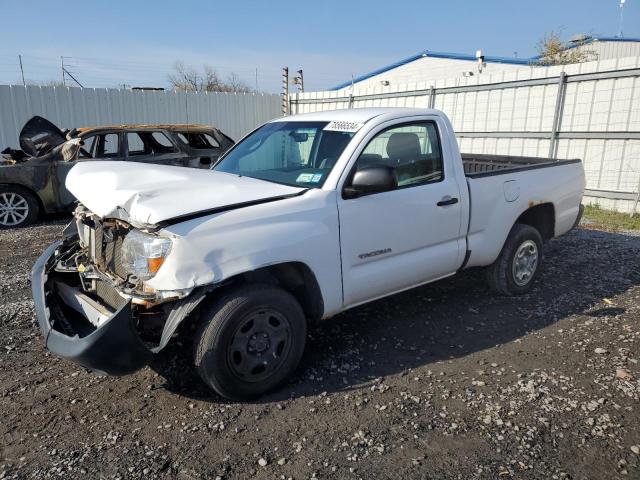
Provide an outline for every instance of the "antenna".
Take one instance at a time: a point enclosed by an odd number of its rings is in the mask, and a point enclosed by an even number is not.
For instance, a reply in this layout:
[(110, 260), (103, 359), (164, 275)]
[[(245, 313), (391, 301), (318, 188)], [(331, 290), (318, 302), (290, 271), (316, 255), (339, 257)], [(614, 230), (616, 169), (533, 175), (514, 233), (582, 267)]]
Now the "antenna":
[(623, 29), (624, 9), (625, 1), (627, 0), (620, 0), (619, 9), (620, 13), (619, 22), (619, 31), (618, 36), (619, 38), (623, 38)]
[(20, 53), (18, 56), (19, 60), (19, 64), (21, 73), (23, 86), (27, 87), (26, 86), (26, 82), (25, 81), (23, 65), (22, 60), (22, 56)]

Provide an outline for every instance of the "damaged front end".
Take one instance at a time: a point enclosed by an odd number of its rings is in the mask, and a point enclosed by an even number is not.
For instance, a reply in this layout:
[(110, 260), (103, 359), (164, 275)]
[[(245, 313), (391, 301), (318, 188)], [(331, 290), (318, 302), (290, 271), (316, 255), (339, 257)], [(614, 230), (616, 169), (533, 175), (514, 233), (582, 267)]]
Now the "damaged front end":
[[(65, 230), (65, 238), (49, 247), (34, 265), (32, 273), (32, 286), (37, 319), (48, 349), (58, 356), (70, 359), (90, 369), (112, 375), (122, 375), (134, 372), (148, 364), (156, 353), (166, 345), (178, 326), (204, 298), (205, 291), (173, 292), (156, 292), (144, 286), (144, 272), (159, 268), (162, 262), (156, 257), (151, 256), (146, 267), (130, 251), (138, 247), (135, 236), (145, 235), (121, 220), (102, 220), (81, 206), (74, 212), (75, 220)], [(132, 268), (143, 273), (139, 276), (131, 273)]]

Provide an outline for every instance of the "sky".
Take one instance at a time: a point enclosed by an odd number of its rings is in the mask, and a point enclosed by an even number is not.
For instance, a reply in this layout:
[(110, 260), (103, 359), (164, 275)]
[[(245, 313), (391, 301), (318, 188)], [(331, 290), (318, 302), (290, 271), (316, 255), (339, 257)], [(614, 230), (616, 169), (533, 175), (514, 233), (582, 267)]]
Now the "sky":
[[(444, 1), (414, 0), (322, 1), (237, 0), (232, 2), (182, 0), (169, 2), (138, 0), (87, 1), (76, 5), (63, 2), (3, 0), (0, 5), (3, 20), (0, 47), (0, 84), (22, 83), (17, 55), (21, 55), (26, 81), (42, 83), (61, 79), (61, 55), (67, 68), (84, 87), (153, 86), (168, 87), (168, 74), (177, 60), (198, 68), (208, 63), (224, 78), (234, 72), (252, 88), (267, 92), (279, 92), (281, 87), (281, 68), (288, 65), (290, 72), (303, 68), (306, 91), (328, 89), (351, 78), (425, 50), (473, 54), (479, 48), (486, 55), (529, 57), (536, 54), (536, 45), (546, 32), (557, 31), (566, 39), (578, 33), (606, 36), (618, 35), (620, 17), (619, 0), (452, 0)], [(640, 38), (640, 0), (625, 0), (623, 36)]]

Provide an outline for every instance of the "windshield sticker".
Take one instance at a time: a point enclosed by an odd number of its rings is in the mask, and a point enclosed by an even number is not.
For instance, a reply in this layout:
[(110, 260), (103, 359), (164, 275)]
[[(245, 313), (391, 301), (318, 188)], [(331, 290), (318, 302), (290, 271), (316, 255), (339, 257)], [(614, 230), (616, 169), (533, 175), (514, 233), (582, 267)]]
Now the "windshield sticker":
[(329, 131), (352, 132), (356, 132), (365, 124), (362, 122), (338, 121), (331, 121), (328, 125), (324, 127), (323, 131)]
[(318, 173), (320, 174), (308, 173), (302, 173), (297, 177), (296, 182), (299, 183), (318, 183), (321, 179), (323, 175), (324, 174)]
[(302, 173), (297, 177), (296, 182), (299, 183), (306, 183), (313, 182), (314, 173)]

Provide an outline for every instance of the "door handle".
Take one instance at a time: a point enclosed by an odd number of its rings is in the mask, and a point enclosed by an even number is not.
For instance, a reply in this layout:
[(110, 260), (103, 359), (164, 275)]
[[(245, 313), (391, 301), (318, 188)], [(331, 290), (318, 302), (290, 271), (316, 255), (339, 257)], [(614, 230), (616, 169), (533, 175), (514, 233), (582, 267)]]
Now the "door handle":
[(455, 197), (451, 197), (447, 196), (442, 199), (438, 202), (437, 201), (437, 206), (443, 206), (452, 205), (458, 203), (459, 199)]

